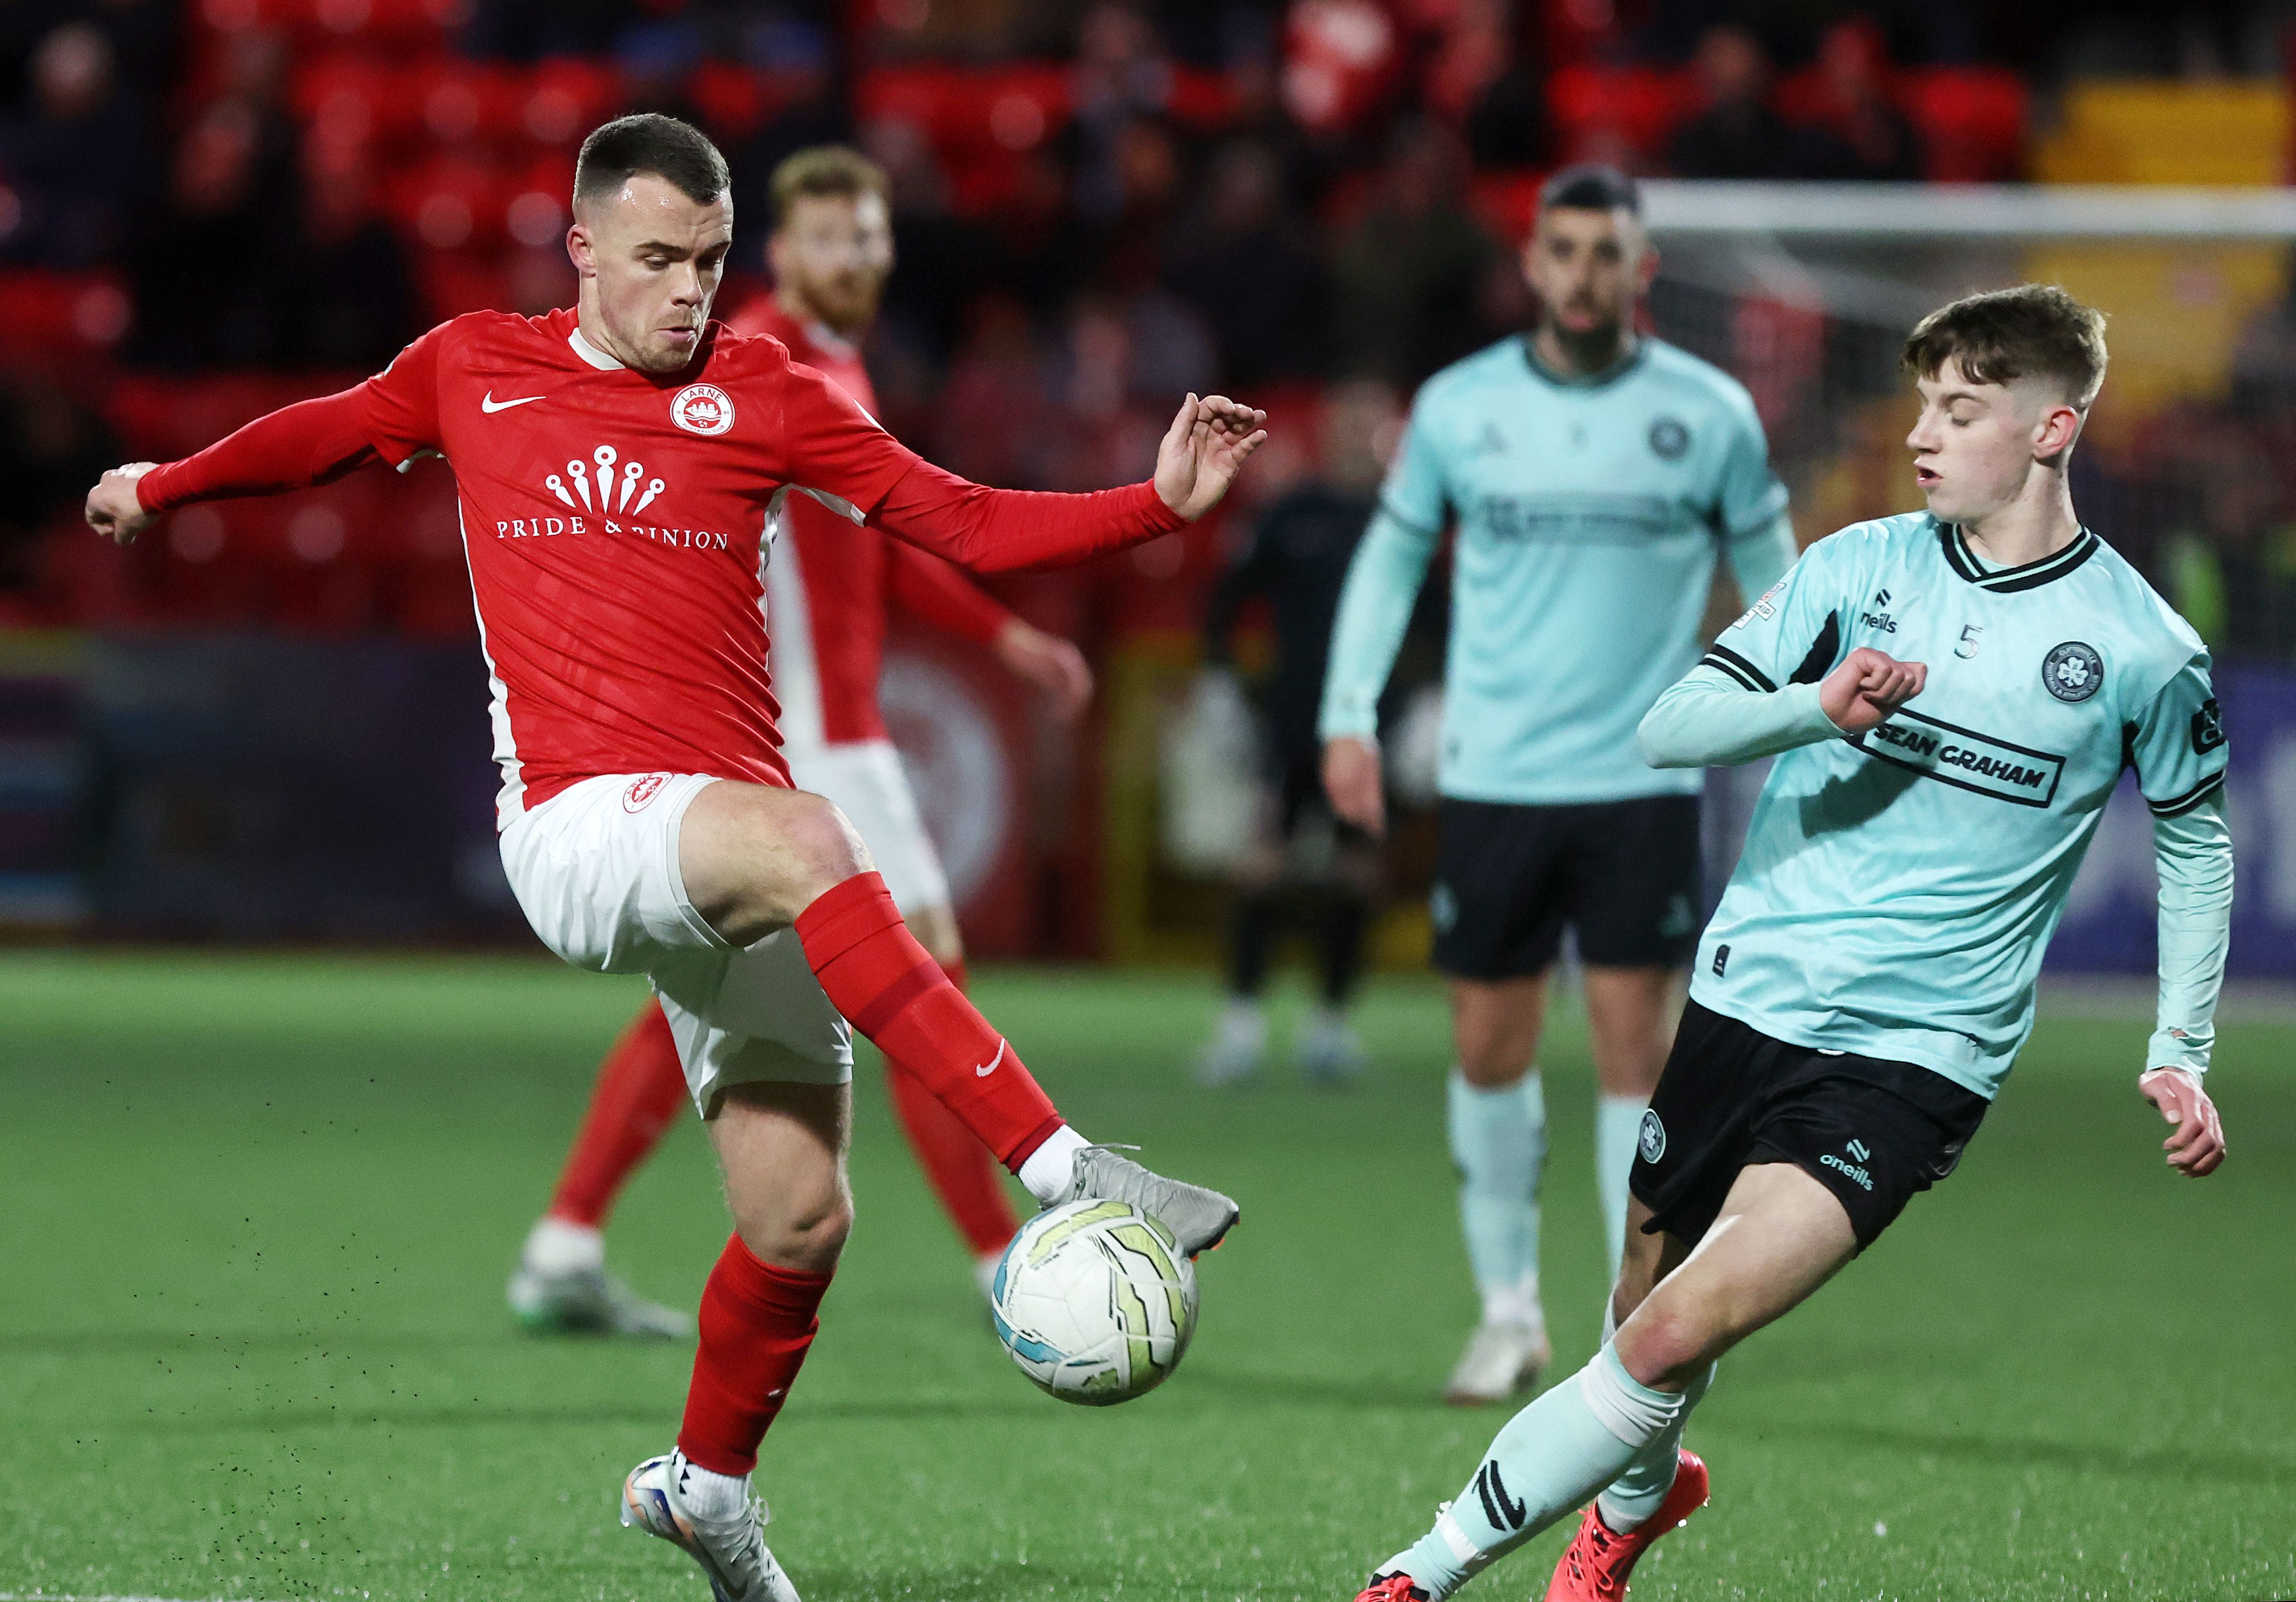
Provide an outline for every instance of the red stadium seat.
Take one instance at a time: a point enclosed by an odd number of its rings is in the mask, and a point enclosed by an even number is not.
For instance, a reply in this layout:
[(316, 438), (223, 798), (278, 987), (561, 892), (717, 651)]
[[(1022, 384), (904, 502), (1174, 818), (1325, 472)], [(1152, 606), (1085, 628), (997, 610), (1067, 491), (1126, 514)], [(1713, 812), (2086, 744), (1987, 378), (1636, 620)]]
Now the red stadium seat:
[(577, 58), (559, 58), (541, 63), (525, 75), (519, 124), (526, 139), (552, 147), (573, 147), (592, 128), (610, 118), (620, 105), (622, 88), (619, 75), (610, 64)]
[(2027, 83), (2014, 72), (2000, 68), (1937, 68), (1906, 74), (1898, 102), (1924, 140), (1926, 176), (1937, 182), (2010, 181), (2023, 177), (2030, 97)]
[(1548, 102), (1566, 159), (1596, 152), (1615, 141), (1647, 157), (1661, 153), (1673, 129), (1697, 110), (1698, 90), (1688, 72), (1643, 68), (1609, 68), (1579, 65), (1560, 69), (1548, 78)]

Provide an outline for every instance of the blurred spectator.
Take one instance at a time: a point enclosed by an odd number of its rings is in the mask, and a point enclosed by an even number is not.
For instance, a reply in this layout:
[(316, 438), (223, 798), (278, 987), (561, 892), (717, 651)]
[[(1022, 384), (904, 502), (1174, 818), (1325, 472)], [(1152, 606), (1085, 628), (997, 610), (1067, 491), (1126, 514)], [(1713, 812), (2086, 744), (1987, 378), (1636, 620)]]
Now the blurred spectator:
[[(1095, 291), (1078, 298), (1066, 324), (1048, 454), (1049, 488), (1075, 491), (1138, 480), (1153, 474), (1157, 445), (1170, 414), (1160, 396), (1149, 401), (1147, 377), (1171, 358), (1152, 346), (1155, 339), (1170, 335), (1174, 326), (1151, 308)], [(1209, 339), (1200, 348), (1209, 356)]]
[(1483, 343), (1489, 335), (1479, 315), (1479, 285), (1496, 246), (1464, 207), (1464, 159), (1455, 135), (1436, 125), (1417, 121), (1399, 131), (1368, 210), (1340, 242), (1333, 259), (1335, 366), (1342, 372), (1375, 376), (1408, 387)]
[(376, 206), (372, 175), (363, 162), (331, 162), (319, 158), (310, 173), (293, 307), (294, 323), (289, 342), (294, 360), (308, 367), (373, 371), (388, 364), (416, 333), (414, 289), (406, 249)]
[(1323, 469), (1274, 502), (1257, 521), (1248, 545), (1212, 593), (1204, 618), (1203, 673), (1191, 716), (1205, 725), (1245, 715), (1231, 639), (1246, 602), (1265, 601), (1273, 627), (1275, 663), (1259, 684), (1253, 722), (1265, 793), (1257, 835), (1236, 868), (1227, 936), (1227, 1004), (1200, 1060), (1200, 1078), (1210, 1086), (1236, 1083), (1258, 1072), (1268, 1029), (1260, 998), (1274, 948), (1287, 922), (1303, 921), (1313, 930), (1320, 981), (1318, 1000), (1294, 1045), (1294, 1060), (1311, 1082), (1336, 1083), (1360, 1068), (1363, 1050), (1347, 1020), (1380, 871), (1380, 850), (1365, 835), (1336, 822), (1323, 790), (1316, 727), (1332, 621), (1352, 557), (1374, 508), (1382, 473), (1400, 428), (1400, 403), (1383, 383), (1357, 381), (1333, 387), (1319, 417)]
[(1208, 323), (1219, 353), (1221, 382), (1240, 388), (1276, 380), (1312, 377), (1322, 370), (1326, 290), (1323, 266), (1299, 221), (1285, 213), (1282, 170), (1274, 151), (1257, 143), (1237, 143), (1222, 149), (1210, 169), (1201, 210), (1177, 241), (1168, 281)]
[(266, 191), (257, 183), (262, 134), (260, 119), (245, 102), (220, 101), (198, 117), (176, 143), (166, 203), (131, 250), (128, 264), (137, 318), (130, 354), (146, 364), (172, 368), (273, 364), (286, 358), (297, 245), (293, 197)]
[(1045, 487), (1050, 483), (1047, 458), (1056, 420), (1043, 357), (1037, 347), (1026, 307), (1012, 294), (992, 290), (977, 296), (967, 311), (968, 329), (941, 396), (931, 456), (949, 470), (977, 482), (1012, 487)]
[(1824, 100), (1818, 125), (1805, 136), (1795, 175), (1812, 178), (1912, 182), (1923, 177), (1922, 147), (1916, 132), (1889, 98), (1890, 65), (1884, 35), (1870, 20), (1857, 18), (1834, 22), (1822, 37), (1817, 64)]
[(1669, 165), (1677, 176), (1702, 178), (1775, 179), (1796, 175), (1796, 134), (1770, 106), (1771, 63), (1760, 43), (1748, 30), (1733, 23), (1716, 23), (1701, 36), (1693, 65), (1701, 91), (1702, 110), (1677, 128), (1669, 144)]
[(0, 592), (24, 590), (35, 584), (40, 538), (53, 524), (77, 512), (90, 484), (124, 454), (100, 416), (47, 378), (28, 372), (0, 376), (0, 479), (9, 489), (0, 499)]
[(628, 0), (475, 0), (463, 39), (463, 48), (471, 54), (527, 63), (551, 56), (602, 54), (611, 47), (622, 27), (637, 14), (637, 7)]
[(777, 59), (769, 81), (775, 109), (759, 127), (728, 155), (734, 181), (735, 217), (764, 218), (772, 215), (766, 185), (781, 161), (802, 148), (853, 143), (853, 132), (825, 41), (806, 29), (790, 32), (785, 42), (812, 41), (818, 48)]
[(1111, 224), (1124, 209), (1139, 176), (1127, 171), (1128, 159), (1137, 161), (1138, 153), (1127, 151), (1127, 136), (1136, 119), (1160, 117), (1170, 101), (1173, 69), (1144, 14), (1129, 5), (1104, 0), (1086, 12), (1079, 28), (1070, 83), (1075, 116), (1070, 133), (1076, 208), (1087, 223)]
[(48, 32), (32, 55), (29, 70), (31, 105), (0, 130), (0, 171), (13, 199), (0, 199), (0, 259), (70, 270), (94, 266), (116, 253), (136, 201), (146, 155), (144, 110), (118, 90), (114, 50), (103, 33), (86, 22), (71, 22)]

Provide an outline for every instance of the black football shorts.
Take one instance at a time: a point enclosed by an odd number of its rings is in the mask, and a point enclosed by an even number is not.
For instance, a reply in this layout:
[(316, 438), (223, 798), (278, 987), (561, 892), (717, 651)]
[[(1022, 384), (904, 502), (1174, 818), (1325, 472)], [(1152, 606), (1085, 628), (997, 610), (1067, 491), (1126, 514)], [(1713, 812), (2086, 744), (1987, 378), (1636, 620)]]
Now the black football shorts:
[(1441, 803), (1439, 858), (1431, 899), (1436, 968), (1462, 979), (1496, 980), (1540, 974), (1554, 963), (1566, 926), (1575, 929), (1581, 960), (1594, 966), (1679, 967), (1695, 950), (1702, 905), (1699, 797), (1670, 795), (1584, 805), (1531, 805), (1447, 798)]
[(1655, 1214), (1645, 1231), (1669, 1233), (1693, 1246), (1710, 1228), (1740, 1171), (1756, 1164), (1792, 1162), (1831, 1189), (1847, 1210), (1861, 1249), (1875, 1240), (1916, 1194), (1950, 1174), (1989, 1106), (1986, 1099), (1925, 1067), (1786, 1043), (1691, 1001), (1686, 1005), (1669, 1058), (1643, 1122), (1629, 1189)]

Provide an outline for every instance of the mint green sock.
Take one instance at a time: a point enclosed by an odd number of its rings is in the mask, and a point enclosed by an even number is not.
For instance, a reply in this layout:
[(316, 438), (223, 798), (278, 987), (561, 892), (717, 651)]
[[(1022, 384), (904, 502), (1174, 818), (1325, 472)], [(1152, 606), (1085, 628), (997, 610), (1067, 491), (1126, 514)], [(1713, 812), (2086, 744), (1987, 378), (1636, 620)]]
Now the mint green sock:
[(1603, 1094), (1598, 1099), (1595, 1116), (1595, 1169), (1611, 1279), (1616, 1280), (1622, 1257), (1628, 1197), (1628, 1178), (1637, 1150), (1641, 1123), (1648, 1104), (1646, 1099)]
[(1460, 1212), (1471, 1266), (1487, 1304), (1520, 1297), (1519, 1287), (1538, 1271), (1539, 1222), (1538, 1191), (1546, 1148), (1543, 1091), (1539, 1076), (1532, 1072), (1517, 1083), (1494, 1090), (1477, 1089), (1455, 1067), (1447, 1084), (1447, 1121), (1450, 1149), (1460, 1173)]
[(1502, 1428), (1467, 1487), (1441, 1512), (1429, 1533), (1380, 1570), (1382, 1573), (1403, 1571), (1439, 1602), (1485, 1566), (1584, 1504), (1594, 1492), (1615, 1480), (1644, 1448), (1671, 1426), (1682, 1409), (1683, 1397), (1651, 1389), (1634, 1380), (1607, 1345), (1581, 1371), (1540, 1395)]
[(1622, 1474), (1598, 1495), (1599, 1516), (1613, 1533), (1625, 1533), (1636, 1529), (1654, 1516), (1676, 1479), (1679, 1449), (1689, 1414), (1707, 1393), (1719, 1364), (1710, 1364), (1707, 1369), (1685, 1389), (1682, 1408), (1673, 1422), (1636, 1455)]

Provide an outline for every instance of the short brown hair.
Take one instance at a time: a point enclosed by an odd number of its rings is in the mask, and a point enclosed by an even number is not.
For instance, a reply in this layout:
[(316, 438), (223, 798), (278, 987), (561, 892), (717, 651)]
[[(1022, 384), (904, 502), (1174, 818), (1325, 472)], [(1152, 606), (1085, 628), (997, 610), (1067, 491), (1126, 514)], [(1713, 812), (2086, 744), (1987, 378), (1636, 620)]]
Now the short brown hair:
[(795, 203), (801, 199), (820, 197), (858, 198), (866, 194), (890, 199), (890, 183), (882, 169), (859, 151), (842, 144), (808, 147), (791, 154), (776, 166), (769, 178), (768, 195), (773, 226), (776, 231), (785, 224)]
[(599, 127), (586, 138), (578, 155), (574, 194), (578, 203), (593, 202), (616, 194), (629, 178), (642, 174), (660, 176), (697, 204), (708, 205), (730, 189), (730, 175), (723, 156), (706, 135), (689, 123), (660, 113), (640, 113), (619, 118)]
[(2086, 413), (2101, 388), (2107, 364), (2103, 313), (2078, 300), (2061, 287), (2030, 283), (1964, 297), (1927, 315), (1911, 332), (1903, 349), (1903, 365), (1918, 377), (1934, 380), (1948, 359), (1957, 359), (1964, 372), (1974, 382), (2004, 384), (2030, 376), (2056, 381), (2076, 410)]

